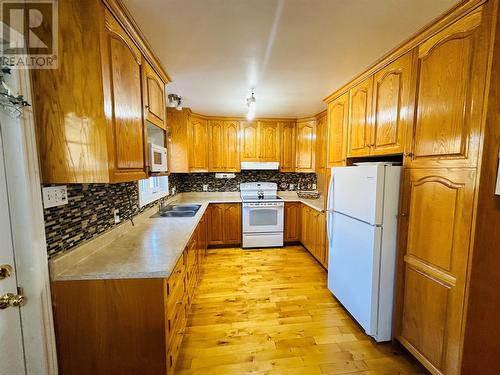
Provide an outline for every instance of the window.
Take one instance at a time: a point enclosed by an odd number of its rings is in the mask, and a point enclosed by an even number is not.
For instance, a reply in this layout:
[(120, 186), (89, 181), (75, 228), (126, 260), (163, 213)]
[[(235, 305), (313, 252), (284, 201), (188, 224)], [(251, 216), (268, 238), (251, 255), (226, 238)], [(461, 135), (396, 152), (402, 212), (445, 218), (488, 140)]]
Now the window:
[(151, 177), (148, 179), (140, 180), (138, 181), (139, 195), (139, 207), (142, 207), (160, 198), (167, 196), (169, 193), (168, 176), (161, 176), (157, 177)]

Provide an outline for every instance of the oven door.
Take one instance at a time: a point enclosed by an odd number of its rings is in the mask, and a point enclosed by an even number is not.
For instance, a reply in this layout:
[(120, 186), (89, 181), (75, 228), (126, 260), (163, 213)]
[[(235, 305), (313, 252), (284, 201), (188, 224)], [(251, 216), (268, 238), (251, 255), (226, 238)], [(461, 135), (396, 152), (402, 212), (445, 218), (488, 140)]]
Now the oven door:
[(282, 204), (270, 203), (269, 204), (263, 203), (243, 203), (243, 216), (242, 220), (243, 224), (243, 233), (260, 233), (279, 232), (283, 232), (284, 208)]

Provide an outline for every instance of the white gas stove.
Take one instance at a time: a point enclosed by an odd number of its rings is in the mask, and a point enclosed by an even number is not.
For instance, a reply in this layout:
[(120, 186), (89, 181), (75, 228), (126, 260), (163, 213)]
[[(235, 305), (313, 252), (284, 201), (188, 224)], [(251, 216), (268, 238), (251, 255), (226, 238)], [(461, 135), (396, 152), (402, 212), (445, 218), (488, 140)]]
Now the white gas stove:
[(284, 202), (277, 194), (277, 184), (265, 182), (253, 182), (249, 183), (240, 183), (240, 193), (242, 200), (243, 246), (245, 248), (279, 247), (283, 245), (284, 209)]

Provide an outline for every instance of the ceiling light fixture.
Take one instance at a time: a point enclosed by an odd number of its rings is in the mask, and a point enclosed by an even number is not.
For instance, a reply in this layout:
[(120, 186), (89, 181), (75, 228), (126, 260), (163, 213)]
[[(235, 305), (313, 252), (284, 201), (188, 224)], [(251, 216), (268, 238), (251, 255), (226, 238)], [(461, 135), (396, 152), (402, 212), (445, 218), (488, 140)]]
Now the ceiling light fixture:
[(182, 97), (178, 95), (174, 94), (170, 94), (169, 93), (168, 98), (167, 106), (171, 108), (175, 108), (179, 111), (181, 111), (183, 107), (182, 106)]
[(246, 118), (250, 121), (254, 119), (255, 118), (256, 100), (255, 96), (254, 89), (252, 89), (251, 97), (247, 98), (247, 102), (248, 110)]

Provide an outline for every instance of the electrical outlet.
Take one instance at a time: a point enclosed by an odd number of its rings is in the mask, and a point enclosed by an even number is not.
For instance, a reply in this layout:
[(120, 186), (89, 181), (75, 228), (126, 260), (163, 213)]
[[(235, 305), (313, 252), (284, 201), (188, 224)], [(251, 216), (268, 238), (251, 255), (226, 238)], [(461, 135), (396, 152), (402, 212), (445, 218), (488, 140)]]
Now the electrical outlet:
[(235, 178), (235, 173), (215, 173), (215, 178), (218, 179), (230, 179)]
[(295, 190), (295, 184), (289, 184), (289, 188), (291, 191)]
[(207, 192), (208, 190), (208, 184), (203, 184), (203, 187), (202, 188), (204, 192)]
[(175, 195), (176, 193), (176, 187), (174, 187), (176, 186), (172, 187), (171, 191), (172, 191), (171, 195)]
[(315, 190), (317, 189), (317, 185), (315, 184), (316, 183), (312, 184), (312, 189)]
[(119, 209), (113, 209), (113, 211), (114, 223), (117, 224), (121, 222), (121, 220), (119, 214)]
[(68, 204), (67, 188), (66, 184), (61, 186), (43, 187), (42, 191), (43, 201), (44, 208), (49, 208), (58, 206)]

